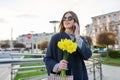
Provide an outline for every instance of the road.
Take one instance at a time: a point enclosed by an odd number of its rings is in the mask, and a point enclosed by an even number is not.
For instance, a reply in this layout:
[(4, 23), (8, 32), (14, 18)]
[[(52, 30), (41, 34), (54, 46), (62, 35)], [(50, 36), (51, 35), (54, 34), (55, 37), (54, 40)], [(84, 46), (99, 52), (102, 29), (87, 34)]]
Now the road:
[(10, 70), (11, 67), (11, 64), (0, 64), (0, 80), (11, 80), (11, 74), (10, 76), (11, 72), (11, 68)]
[(0, 51), (0, 59), (3, 58), (10, 58), (11, 57), (10, 53), (1, 53)]
[[(11, 80), (11, 64), (0, 64), (0, 80)], [(7, 53), (0, 52), (0, 60), (4, 59), (15, 58), (22, 58), (23, 56), (18, 57), (20, 56), (12, 56), (11, 57), (10, 52), (5, 52)], [(21, 53), (20, 52), (20, 54), (21, 54)]]

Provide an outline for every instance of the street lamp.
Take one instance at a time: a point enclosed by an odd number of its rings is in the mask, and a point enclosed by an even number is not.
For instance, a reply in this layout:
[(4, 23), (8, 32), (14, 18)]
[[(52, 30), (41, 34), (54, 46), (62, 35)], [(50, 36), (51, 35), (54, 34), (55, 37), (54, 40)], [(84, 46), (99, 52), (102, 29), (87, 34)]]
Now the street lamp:
[(11, 36), (10, 47), (12, 51), (13, 45), (13, 28), (11, 28)]
[(32, 48), (31, 53), (34, 53), (34, 36), (33, 35), (34, 31), (31, 31), (32, 37)]
[[(11, 38), (10, 45), (11, 57), (13, 59), (12, 53), (13, 45), (13, 28), (11, 28)], [(11, 70), (11, 80), (13, 80), (12, 69)], [(13, 66), (13, 64), (11, 64), (11, 69)]]
[(52, 21), (48, 21), (53, 24), (54, 28), (54, 35), (56, 32), (56, 24), (60, 22), (61, 21), (54, 20)]

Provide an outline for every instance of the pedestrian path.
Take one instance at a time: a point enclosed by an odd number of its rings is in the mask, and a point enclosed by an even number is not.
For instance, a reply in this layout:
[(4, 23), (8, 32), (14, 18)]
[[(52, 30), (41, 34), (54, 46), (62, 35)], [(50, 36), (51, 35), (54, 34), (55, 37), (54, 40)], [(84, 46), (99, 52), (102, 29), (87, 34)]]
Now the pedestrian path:
[(11, 65), (9, 64), (0, 64), (0, 80), (11, 80), (11, 74), (10, 76), (11, 72), (11, 68), (10, 70)]
[(103, 69), (102, 67), (103, 75), (103, 80), (120, 80), (120, 67), (114, 66), (102, 65)]

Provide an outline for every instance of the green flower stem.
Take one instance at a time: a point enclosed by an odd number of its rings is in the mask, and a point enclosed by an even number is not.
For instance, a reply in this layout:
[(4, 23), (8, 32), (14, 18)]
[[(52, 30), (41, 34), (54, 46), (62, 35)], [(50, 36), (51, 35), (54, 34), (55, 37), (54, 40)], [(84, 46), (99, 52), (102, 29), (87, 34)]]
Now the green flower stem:
[(62, 70), (60, 74), (61, 77), (66, 77), (66, 70)]
[(69, 59), (68, 58), (69, 53), (66, 51), (64, 51), (63, 58), (65, 60)]
[[(69, 53), (66, 52), (68, 51), (64, 51), (63, 58), (65, 60), (69, 59), (68, 58)], [(62, 70), (60, 74), (61, 77), (66, 77), (66, 71), (67, 69), (63, 70)]]

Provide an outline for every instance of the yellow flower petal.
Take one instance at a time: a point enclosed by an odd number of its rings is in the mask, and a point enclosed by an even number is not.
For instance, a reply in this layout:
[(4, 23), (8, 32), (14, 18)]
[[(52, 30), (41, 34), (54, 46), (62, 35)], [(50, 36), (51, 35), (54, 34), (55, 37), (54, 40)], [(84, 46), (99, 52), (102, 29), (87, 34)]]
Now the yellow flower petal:
[(60, 49), (64, 51), (66, 50), (67, 52), (71, 54), (76, 51), (77, 47), (77, 44), (71, 40), (69, 39), (62, 39), (57, 43), (59, 44), (57, 44)]

